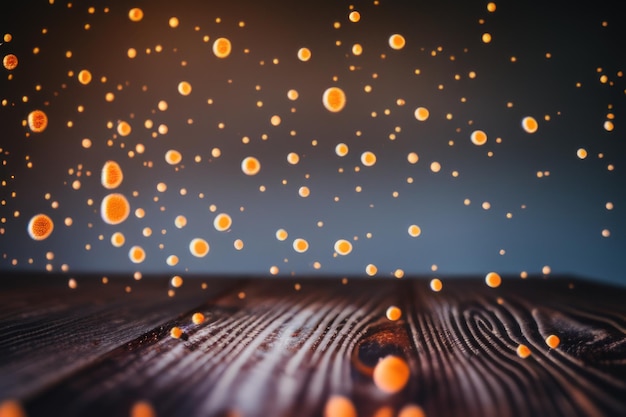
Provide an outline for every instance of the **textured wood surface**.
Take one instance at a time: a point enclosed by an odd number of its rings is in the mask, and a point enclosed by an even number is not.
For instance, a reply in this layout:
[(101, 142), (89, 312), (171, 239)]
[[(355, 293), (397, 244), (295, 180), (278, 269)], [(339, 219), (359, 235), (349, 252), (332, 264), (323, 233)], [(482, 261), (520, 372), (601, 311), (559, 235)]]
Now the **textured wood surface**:
[[(626, 416), (626, 290), (562, 278), (538, 279), (507, 278), (499, 288), (491, 289), (478, 279), (446, 279), (441, 293), (431, 291), (426, 280), (391, 280), (351, 279), (344, 286), (339, 279), (297, 281), (302, 287), (296, 291), (294, 280), (209, 280), (207, 290), (200, 290), (200, 282), (188, 278), (175, 297), (167, 297), (167, 281), (161, 278), (114, 282), (106, 286), (84, 277), (76, 290), (69, 290), (65, 282), (50, 280), (42, 288), (44, 277), (24, 285), (15, 285), (0, 292), (0, 399), (19, 399), (29, 416), (128, 416), (133, 403), (144, 399), (152, 404), (158, 416), (321, 416), (328, 397), (337, 394), (351, 398), (360, 416), (373, 416), (385, 408), (397, 411), (407, 404), (417, 404), (430, 416)], [(372, 369), (379, 359), (392, 353), (406, 359), (412, 375), (404, 390), (392, 395), (380, 391), (372, 381)], [(399, 305), (404, 316), (393, 323), (384, 316), (389, 305)], [(551, 350), (543, 340), (550, 334), (559, 335), (562, 344)], [(515, 351), (519, 343), (529, 346), (532, 355), (522, 360)], [(180, 326), (185, 332), (180, 340), (168, 336), (172, 326)], [(206, 321), (196, 326), (190, 319), (193, 312), (205, 313)]]

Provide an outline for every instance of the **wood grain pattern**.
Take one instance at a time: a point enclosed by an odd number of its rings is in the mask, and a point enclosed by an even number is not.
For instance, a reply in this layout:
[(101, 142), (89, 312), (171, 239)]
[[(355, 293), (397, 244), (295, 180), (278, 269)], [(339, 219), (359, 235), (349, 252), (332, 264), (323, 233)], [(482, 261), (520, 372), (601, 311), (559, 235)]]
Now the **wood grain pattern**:
[[(327, 399), (335, 393), (351, 397), (360, 416), (373, 416), (385, 406), (397, 411), (406, 404), (419, 404), (429, 416), (626, 416), (626, 290), (569, 279), (505, 279), (501, 287), (493, 289), (476, 279), (446, 279), (443, 291), (434, 294), (424, 279), (351, 280), (344, 286), (338, 279), (299, 281), (302, 288), (296, 292), (293, 280), (223, 280), (209, 285), (213, 292), (191, 291), (174, 302), (154, 296), (164, 290), (158, 280), (143, 282), (132, 311), (119, 310), (119, 299), (107, 300), (81, 322), (59, 311), (38, 328), (28, 319), (18, 320), (10, 312), (18, 310), (15, 306), (1, 307), (0, 324), (4, 334), (11, 333), (0, 342), (0, 398), (18, 397), (30, 416), (60, 415), (67, 416), (126, 416), (135, 401), (146, 400), (153, 404), (158, 416), (321, 416)], [(372, 381), (372, 369), (379, 359), (392, 353), (406, 359), (412, 375), (405, 389), (394, 395), (382, 393)], [(76, 340), (70, 334), (89, 325), (90, 318), (113, 320), (118, 315), (125, 319), (124, 326), (97, 326)], [(43, 358), (28, 364), (30, 356), (49, 357), (63, 365), (69, 356), (80, 362), (58, 374)], [(390, 304), (401, 307), (404, 316), (394, 323), (386, 319), (385, 310)], [(89, 310), (85, 303), (92, 291), (85, 292), (83, 301), (68, 299), (69, 310)], [(560, 347), (551, 350), (544, 341), (549, 334), (557, 334), (561, 340)], [(517, 356), (516, 347), (523, 342), (533, 353), (525, 360)], [(169, 329), (176, 324), (186, 332), (180, 340), (169, 337)], [(203, 311), (207, 320), (198, 326), (191, 322), (191, 314)], [(38, 383), (25, 382), (24, 378), (39, 369)], [(87, 341), (96, 337), (104, 342), (94, 351)], [(55, 310), (53, 302), (41, 305), (40, 313)], [(135, 325), (135, 338), (127, 341)]]

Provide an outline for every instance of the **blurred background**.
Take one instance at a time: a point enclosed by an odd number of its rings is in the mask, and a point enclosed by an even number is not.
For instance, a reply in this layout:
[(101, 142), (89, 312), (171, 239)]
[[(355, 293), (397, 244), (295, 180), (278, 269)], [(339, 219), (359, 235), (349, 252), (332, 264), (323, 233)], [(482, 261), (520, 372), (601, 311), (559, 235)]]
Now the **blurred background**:
[[(0, 81), (0, 273), (17, 272), (224, 274), (264, 276), (408, 276), (483, 275), (490, 271), (517, 276), (567, 274), (623, 285), (626, 260), (625, 94), (626, 30), (620, 19), (618, 1), (575, 3), (559, 1), (316, 1), (92, 1), (28, 0), (4, 4), (0, 16), (0, 54), (3, 58)], [(329, 102), (323, 101), (326, 90), (337, 87)], [(102, 171), (108, 161), (115, 161), (114, 169)]]

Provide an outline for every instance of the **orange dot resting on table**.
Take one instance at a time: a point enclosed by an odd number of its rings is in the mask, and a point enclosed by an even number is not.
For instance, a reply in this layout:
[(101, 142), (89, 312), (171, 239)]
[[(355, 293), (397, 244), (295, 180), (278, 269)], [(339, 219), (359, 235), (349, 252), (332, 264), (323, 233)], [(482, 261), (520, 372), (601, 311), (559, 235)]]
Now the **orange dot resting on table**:
[(324, 106), (328, 111), (336, 113), (341, 111), (345, 106), (347, 101), (345, 93), (341, 88), (337, 87), (331, 87), (326, 89), (322, 97), (322, 99)]
[(382, 391), (391, 394), (399, 392), (405, 387), (409, 380), (410, 372), (408, 365), (402, 358), (396, 356), (390, 355), (378, 362), (373, 371), (373, 379), (376, 386)]
[(200, 324), (204, 322), (205, 318), (205, 317), (202, 313), (198, 312), (197, 312), (192, 315), (192, 322), (195, 324)]
[(176, 326), (174, 327), (172, 327), (170, 331), (170, 335), (172, 338), (179, 339), (183, 334), (183, 330)]
[(43, 132), (46, 128), (48, 124), (48, 118), (45, 112), (41, 110), (34, 110), (29, 113), (27, 120), (29, 128), (33, 132), (38, 133)]
[(50, 236), (54, 228), (54, 224), (51, 218), (44, 214), (38, 214), (31, 218), (28, 224), (28, 232), (31, 238), (35, 240), (44, 240)]
[(545, 340), (546, 344), (551, 348), (554, 349), (558, 347), (560, 343), (560, 340), (558, 336), (554, 335), (549, 335)]
[(521, 358), (526, 358), (531, 355), (531, 352), (527, 345), (521, 344), (517, 347), (516, 351), (517, 355)]
[(101, 173), (101, 183), (104, 188), (109, 189), (114, 189), (118, 187), (122, 183), (123, 179), (123, 172), (120, 166), (117, 162), (113, 161), (107, 161), (103, 166)]
[(108, 224), (115, 225), (121, 223), (127, 219), (130, 213), (130, 204), (124, 195), (117, 193), (113, 193), (104, 197), (101, 204), (101, 218)]
[(327, 401), (324, 410), (324, 417), (357, 417), (356, 409), (354, 405), (350, 399), (344, 396), (336, 395), (332, 395)]

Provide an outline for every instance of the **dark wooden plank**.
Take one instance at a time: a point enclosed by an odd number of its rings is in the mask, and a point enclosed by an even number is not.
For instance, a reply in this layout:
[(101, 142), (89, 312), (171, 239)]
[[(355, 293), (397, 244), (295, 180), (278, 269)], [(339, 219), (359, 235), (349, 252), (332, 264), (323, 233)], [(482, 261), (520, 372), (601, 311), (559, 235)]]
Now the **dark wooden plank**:
[[(244, 286), (198, 304), (195, 308), (108, 352), (44, 390), (20, 398), (30, 417), (49, 415), (50, 409), (63, 416), (96, 416), (127, 415), (135, 401), (148, 400), (160, 416), (218, 416), (225, 415), (262, 416), (321, 416), (328, 397), (338, 394), (351, 398), (360, 416), (372, 416), (386, 406), (395, 412), (407, 404), (419, 404), (428, 416), (622, 416), (626, 411), (626, 289), (568, 280), (506, 279), (501, 287), (492, 290), (477, 280), (444, 280), (444, 291), (432, 293), (426, 280), (352, 280), (345, 286), (338, 280), (302, 280), (299, 292), (290, 280), (250, 280)], [(379, 359), (391, 354), (405, 358), (412, 374), (407, 386), (397, 394), (385, 394), (372, 382), (372, 370)], [(385, 318), (385, 309), (392, 304), (402, 307), (404, 316), (393, 323)], [(560, 347), (551, 350), (545, 343), (545, 336), (555, 333), (561, 337)], [(182, 340), (169, 337), (169, 329), (176, 324), (186, 331)], [(530, 347), (531, 355), (523, 360), (515, 351), (520, 342)], [(204, 312), (207, 321), (197, 326), (190, 321), (194, 311)]]
[(35, 277), (17, 275), (3, 278), (6, 283), (0, 295), (0, 327), (2, 334), (0, 341), (0, 393), (2, 397), (22, 397), (37, 392), (96, 360), (102, 355), (130, 341), (179, 315), (183, 314), (206, 298), (232, 287), (234, 282), (216, 281), (205, 291), (201, 291), (200, 282), (177, 289), (174, 296), (169, 295), (168, 277), (158, 277), (137, 281), (130, 277), (108, 277), (108, 283), (104, 286), (100, 277), (91, 276), (79, 278), (76, 289), (68, 288), (68, 277), (55, 275)]

